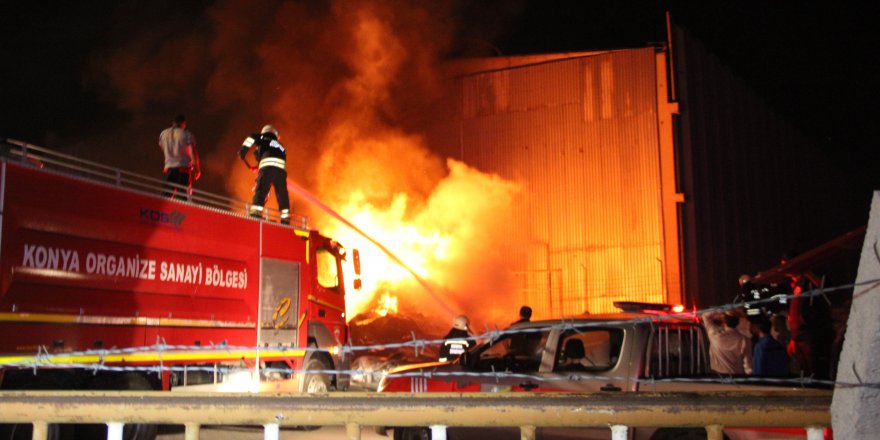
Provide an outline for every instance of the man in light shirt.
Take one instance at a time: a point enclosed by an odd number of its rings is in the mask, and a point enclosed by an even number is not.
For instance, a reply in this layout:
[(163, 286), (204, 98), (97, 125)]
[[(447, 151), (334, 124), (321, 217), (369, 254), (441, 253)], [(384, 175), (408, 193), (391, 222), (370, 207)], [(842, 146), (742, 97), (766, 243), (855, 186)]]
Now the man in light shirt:
[(188, 194), (191, 190), (193, 181), (200, 178), (200, 166), (199, 159), (196, 149), (196, 140), (192, 132), (188, 130), (184, 115), (180, 114), (174, 118), (172, 126), (162, 131), (159, 137), (159, 146), (164, 155), (163, 181), (167, 183), (166, 188), (163, 195), (173, 199), (178, 190), (185, 188)]
[(704, 326), (706, 329), (709, 342), (710, 367), (714, 373), (729, 375), (742, 375), (751, 374), (752, 367), (751, 352), (751, 340), (736, 330), (741, 318), (733, 314), (726, 314), (715, 313), (702, 316)]

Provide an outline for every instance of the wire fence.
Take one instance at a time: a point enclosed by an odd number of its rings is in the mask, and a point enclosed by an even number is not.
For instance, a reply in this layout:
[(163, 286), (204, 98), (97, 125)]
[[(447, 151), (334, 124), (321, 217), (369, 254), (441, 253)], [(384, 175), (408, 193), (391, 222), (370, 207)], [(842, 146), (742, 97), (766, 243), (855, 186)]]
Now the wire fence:
[[(223, 343), (203, 345), (170, 345), (161, 340), (150, 346), (107, 349), (96, 349), (69, 353), (51, 354), (46, 347), (40, 347), (36, 353), (18, 360), (0, 362), (0, 368), (17, 369), (32, 369), (35, 375), (39, 369), (60, 367), (88, 370), (94, 373), (103, 372), (179, 373), (200, 371), (223, 374), (242, 370), (229, 365), (184, 365), (163, 361), (163, 356), (188, 352), (222, 352), (228, 354), (271, 352), (283, 355), (289, 351), (292, 358), (295, 353), (326, 352), (326, 349), (310, 347), (298, 348), (246, 346), (233, 346)], [(510, 371), (482, 371), (426, 369), (396, 372), (385, 369), (339, 369), (309, 370), (298, 368), (278, 368), (273, 366), (259, 369), (262, 373), (275, 373), (283, 375), (314, 374), (360, 378), (369, 377), (377, 381), (382, 377), (472, 379), (489, 378), (499, 381), (503, 379), (525, 379), (543, 383), (567, 381), (628, 381), (649, 385), (680, 382), (724, 384), (766, 384), (803, 387), (811, 386), (880, 388), (880, 383), (844, 382), (810, 376), (790, 377), (748, 377), (719, 375), (708, 377), (665, 377), (611, 376), (578, 372), (549, 374), (538, 374)], [(491, 329), (467, 339), (490, 344), (505, 335), (539, 333), (554, 330), (576, 332), (592, 328), (623, 326), (656, 325), (664, 321), (696, 320), (701, 316), (735, 310), (746, 307), (757, 308), (795, 299), (801, 300), (822, 298), (827, 301), (827, 296), (866, 287), (863, 294), (880, 285), (880, 279), (866, 281), (832, 287), (815, 288), (800, 294), (779, 295), (769, 298), (744, 302), (737, 302), (715, 307), (673, 314), (653, 314), (631, 319), (590, 321), (588, 316), (584, 318), (564, 318), (524, 328)], [(397, 343), (365, 345), (358, 346), (347, 344), (336, 347), (342, 356), (354, 359), (360, 354), (380, 350), (413, 350), (417, 358), (428, 346), (444, 344), (445, 339), (419, 339), (413, 334), (412, 340)], [(107, 360), (145, 352), (157, 353), (159, 361), (152, 365), (113, 365), (122, 362)], [(89, 362), (77, 362), (82, 357), (91, 358)]]

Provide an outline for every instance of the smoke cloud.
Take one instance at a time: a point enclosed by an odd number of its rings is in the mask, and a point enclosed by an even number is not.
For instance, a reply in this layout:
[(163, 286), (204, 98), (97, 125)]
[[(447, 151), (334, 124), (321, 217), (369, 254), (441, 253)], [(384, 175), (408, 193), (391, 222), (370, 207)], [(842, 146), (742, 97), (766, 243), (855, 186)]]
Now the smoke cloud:
[[(458, 8), (455, 2), (337, 1), (316, 2), (220, 0), (206, 9), (169, 3), (165, 16), (137, 2), (120, 6), (109, 35), (120, 43), (94, 57), (91, 81), (104, 92), (102, 96), (130, 114), (130, 120), (81, 144), (83, 149), (96, 144), (121, 146), (105, 150), (103, 160), (119, 164), (136, 152), (136, 171), (159, 177), (162, 159), (155, 140), (174, 115), (183, 111), (198, 139), (204, 177), (195, 187), (249, 201), (255, 176), (242, 165), (235, 154), (243, 139), (268, 122), (277, 127), (287, 151), (289, 178), (307, 188), (383, 242), (397, 243), (403, 229), (438, 239), (441, 244), (403, 243), (389, 247), (414, 265), (452, 308), (469, 315), (474, 323), (509, 323), (519, 305), (511, 301), (506, 317), (497, 316), (498, 299), (512, 295), (507, 262), (498, 243), (513, 236), (506, 222), (518, 189), (515, 184), (444, 159), (429, 151), (414, 121), (423, 120), (431, 102), (444, 92), (445, 78), (439, 77), (441, 57), (456, 45)], [(293, 198), (293, 211), (308, 213), (315, 227), (362, 251), (362, 260), (384, 259), (327, 216)], [(387, 281), (388, 273), (367, 273), (364, 278), (375, 276), (382, 290), (399, 296), (402, 311), (426, 304), (423, 289), (411, 280)], [(377, 292), (364, 292), (356, 299), (359, 307), (368, 307)], [(427, 309), (422, 314), (447, 322), (451, 317)], [(382, 221), (377, 224), (360, 225), (359, 221)]]

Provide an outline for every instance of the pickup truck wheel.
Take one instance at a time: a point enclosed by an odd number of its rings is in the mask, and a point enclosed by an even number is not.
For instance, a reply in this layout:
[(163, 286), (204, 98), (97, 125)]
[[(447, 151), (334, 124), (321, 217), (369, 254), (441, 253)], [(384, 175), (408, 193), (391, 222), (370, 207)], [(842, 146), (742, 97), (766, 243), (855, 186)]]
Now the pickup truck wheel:
[(329, 368), (319, 359), (311, 359), (306, 365), (304, 369), (306, 372), (303, 379), (302, 391), (308, 393), (325, 393), (329, 391), (331, 387), (330, 379), (328, 375), (323, 373), (312, 373), (309, 371), (315, 371), (326, 370)]
[(394, 428), (393, 436), (394, 440), (431, 440), (431, 432), (428, 428), (422, 427), (407, 427), (403, 428)]
[[(705, 429), (675, 428), (665, 428), (657, 430), (651, 437), (650, 440), (706, 440), (708, 436)], [(729, 440), (726, 434), (723, 437), (724, 440)]]

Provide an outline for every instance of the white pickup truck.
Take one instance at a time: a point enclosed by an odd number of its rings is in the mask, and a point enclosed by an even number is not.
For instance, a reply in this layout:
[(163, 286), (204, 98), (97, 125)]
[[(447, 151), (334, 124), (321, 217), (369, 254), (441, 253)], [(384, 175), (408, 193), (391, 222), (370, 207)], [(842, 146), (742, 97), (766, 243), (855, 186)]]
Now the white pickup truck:
[[(613, 392), (628, 393), (639, 392), (740, 391), (769, 390), (762, 385), (736, 383), (730, 380), (706, 381), (707, 378), (720, 378), (709, 370), (708, 340), (698, 318), (693, 315), (665, 315), (663, 310), (654, 310), (649, 313), (625, 313), (602, 315), (588, 315), (570, 320), (554, 320), (530, 322), (515, 325), (494, 339), (480, 343), (456, 361), (405, 366), (391, 371), (381, 381), (378, 392)], [(732, 440), (761, 439), (802, 439), (806, 437), (804, 429), (754, 429), (735, 428), (723, 430), (725, 438)], [(705, 429), (666, 429), (631, 429), (631, 438), (658, 440), (706, 439)], [(519, 430), (496, 430), (487, 435), (485, 429), (449, 428), (448, 439), (519, 438)], [(609, 429), (565, 430), (545, 428), (538, 431), (538, 438), (611, 438)], [(429, 440), (432, 434), (428, 428), (401, 427), (393, 430), (394, 440)], [(515, 373), (520, 374), (448, 375), (456, 372)], [(703, 379), (699, 381), (665, 381), (665, 379)], [(422, 377), (412, 377), (420, 370), (429, 373)], [(789, 390), (797, 392), (803, 387), (792, 385)], [(395, 373), (410, 373), (403, 376)]]

